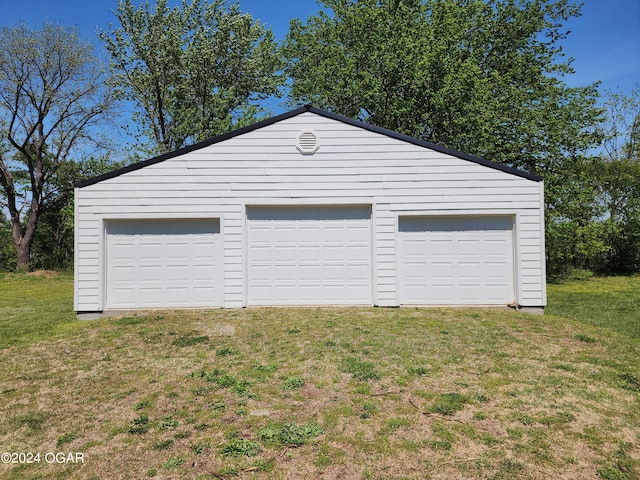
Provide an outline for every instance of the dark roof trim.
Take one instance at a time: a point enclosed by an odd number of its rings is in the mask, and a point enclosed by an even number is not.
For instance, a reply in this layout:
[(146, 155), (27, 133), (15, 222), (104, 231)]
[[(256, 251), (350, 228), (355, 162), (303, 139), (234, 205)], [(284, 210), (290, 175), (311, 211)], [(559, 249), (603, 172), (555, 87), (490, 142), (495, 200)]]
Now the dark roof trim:
[(256, 123), (192, 145), (140, 162), (77, 183), (75, 187), (82, 188), (133, 171), (197, 150), (276, 123), (294, 117), (303, 113), (309, 112), (350, 125), (361, 128), (402, 141), (430, 149), (524, 178), (535, 181), (543, 181), (542, 177), (504, 165), (490, 161), (405, 135), (346, 117), (308, 105)]

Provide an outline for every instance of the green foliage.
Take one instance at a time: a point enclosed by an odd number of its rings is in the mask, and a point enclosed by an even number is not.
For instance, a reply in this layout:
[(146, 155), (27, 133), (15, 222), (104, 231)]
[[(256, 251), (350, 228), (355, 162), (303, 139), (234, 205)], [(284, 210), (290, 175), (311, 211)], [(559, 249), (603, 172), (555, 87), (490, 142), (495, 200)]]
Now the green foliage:
[(606, 116), (595, 124), (603, 139), (601, 156), (595, 157), (566, 156), (562, 172), (546, 176), (546, 240), (548, 271), (551, 277), (568, 277), (575, 271), (589, 270), (602, 273), (628, 273), (640, 271), (640, 165), (638, 158), (640, 127), (640, 89), (636, 88), (627, 96), (611, 93), (604, 102)]
[(237, 353), (233, 348), (227, 347), (222, 347), (216, 350), (216, 355), (219, 356), (229, 356), (234, 355)]
[(174, 419), (172, 415), (165, 415), (160, 421), (158, 427), (159, 430), (166, 430), (173, 429), (180, 425), (178, 421)]
[(154, 442), (153, 446), (152, 446), (154, 450), (164, 450), (168, 449), (172, 447), (174, 443), (174, 441), (170, 439), (163, 439), (165, 440), (161, 440)]
[(573, 71), (562, 57), (563, 22), (579, 14), (579, 6), (567, 0), (556, 1), (542, 0), (533, 2), (472, 0), (463, 2), (444, 0), (401, 1), (391, 0), (320, 0), (320, 4), (328, 10), (307, 19), (306, 24), (294, 19), (282, 50), (288, 60), (286, 71), (291, 78), (290, 102), (294, 104), (309, 103), (386, 128), (540, 174), (558, 171), (565, 152), (579, 151), (593, 145), (596, 138), (594, 120), (599, 112), (595, 107), (596, 92), (594, 87), (568, 88), (560, 77)]
[(101, 32), (100, 36), (111, 56), (111, 67), (122, 96), (135, 103), (137, 109), (133, 117), (134, 123), (143, 125), (141, 133), (153, 142), (151, 150), (155, 152), (168, 152), (252, 122), (260, 111), (256, 101), (277, 93), (281, 80), (277, 73), (280, 68), (280, 60), (272, 33), (248, 14), (241, 12), (239, 5), (225, 0), (183, 2), (180, 6), (171, 8), (166, 0), (143, 4), (137, 9), (130, 0), (121, 0), (115, 13), (121, 26), (109, 32)]
[(178, 467), (184, 464), (185, 461), (183, 457), (173, 457), (163, 464), (163, 468), (169, 469)]
[(272, 443), (282, 445), (287, 445), (298, 446), (306, 444), (310, 440), (322, 434), (323, 430), (321, 426), (317, 424), (300, 425), (293, 423), (287, 423), (282, 425), (273, 425), (265, 427), (258, 432), (258, 436), (260, 440), (266, 443)]
[(180, 336), (172, 342), (172, 345), (183, 347), (192, 346), (201, 343), (208, 343), (210, 337), (206, 336)]
[(149, 420), (147, 415), (140, 415), (133, 419), (128, 430), (129, 434), (144, 434), (148, 432), (150, 427), (149, 424)]
[(445, 415), (452, 415), (456, 412), (462, 409), (469, 400), (467, 396), (455, 392), (439, 395), (434, 403), (430, 408), (430, 412)]
[(56, 448), (60, 448), (65, 445), (72, 442), (76, 437), (77, 436), (73, 433), (69, 433), (59, 436), (56, 442)]
[(225, 456), (238, 457), (243, 456), (250, 457), (258, 455), (262, 450), (259, 444), (253, 441), (245, 439), (233, 439), (221, 448), (221, 453)]
[(151, 407), (151, 402), (147, 400), (145, 400), (137, 403), (136, 404), (134, 407), (135, 410), (141, 410), (146, 408)]
[(355, 378), (359, 380), (380, 380), (380, 375), (376, 372), (374, 364), (372, 362), (364, 361), (354, 357), (347, 357), (342, 359), (340, 366), (340, 370), (345, 373), (349, 373)]
[(289, 391), (297, 390), (301, 388), (305, 385), (305, 380), (297, 376), (292, 376), (285, 379), (281, 387), (282, 390)]
[(248, 381), (242, 380), (219, 369), (209, 370), (202, 370), (194, 372), (190, 375), (193, 378), (203, 378), (210, 382), (217, 384), (220, 388), (228, 388), (240, 396), (249, 396), (249, 389), (251, 385)]

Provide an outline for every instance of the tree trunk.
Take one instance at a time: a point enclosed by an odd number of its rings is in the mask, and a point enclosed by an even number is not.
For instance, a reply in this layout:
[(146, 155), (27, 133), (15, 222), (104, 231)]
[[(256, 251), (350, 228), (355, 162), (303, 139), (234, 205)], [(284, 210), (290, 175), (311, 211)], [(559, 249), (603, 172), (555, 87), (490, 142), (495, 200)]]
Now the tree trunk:
[(30, 272), (30, 260), (31, 242), (24, 241), (24, 237), (22, 241), (17, 245), (17, 262), (16, 269), (19, 271)]
[(13, 211), (11, 217), (13, 238), (17, 253), (17, 259), (16, 270), (28, 272), (31, 268), (30, 263), (30, 257), (31, 249), (35, 235), (36, 228), (39, 217), (40, 204), (36, 201), (32, 200), (31, 208), (26, 222), (26, 226), (23, 233), (21, 226), (19, 214)]

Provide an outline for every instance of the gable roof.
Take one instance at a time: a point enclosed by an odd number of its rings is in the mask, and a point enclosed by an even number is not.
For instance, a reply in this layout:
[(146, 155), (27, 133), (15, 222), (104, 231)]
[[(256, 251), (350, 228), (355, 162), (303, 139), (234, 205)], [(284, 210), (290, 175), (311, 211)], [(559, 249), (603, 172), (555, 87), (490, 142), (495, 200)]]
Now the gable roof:
[(395, 139), (443, 153), (517, 176), (536, 181), (543, 181), (542, 177), (521, 170), (464, 153), (392, 131), (308, 105), (273, 117), (256, 123), (180, 149), (157, 156), (150, 159), (117, 169), (111, 172), (94, 177), (78, 183), (74, 187), (82, 188), (133, 171), (212, 145), (302, 114), (308, 112), (353, 126), (371, 131)]

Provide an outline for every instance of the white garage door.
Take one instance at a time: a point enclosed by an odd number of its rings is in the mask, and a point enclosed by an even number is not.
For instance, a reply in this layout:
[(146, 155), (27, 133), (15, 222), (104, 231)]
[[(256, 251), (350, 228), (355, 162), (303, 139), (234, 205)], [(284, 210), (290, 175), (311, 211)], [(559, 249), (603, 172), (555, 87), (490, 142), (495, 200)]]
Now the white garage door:
[(203, 307), (220, 305), (222, 258), (221, 253), (220, 224), (218, 219), (186, 219), (182, 220), (132, 220), (107, 222), (106, 295), (106, 304), (109, 309), (138, 308)]
[(453, 305), (459, 304), (492, 305), (505, 305), (514, 301), (513, 234), (513, 218), (506, 217), (400, 217), (399, 222), (399, 289), (401, 304)]
[(372, 304), (370, 227), (371, 207), (253, 207), (248, 209), (248, 305), (285, 305)]

